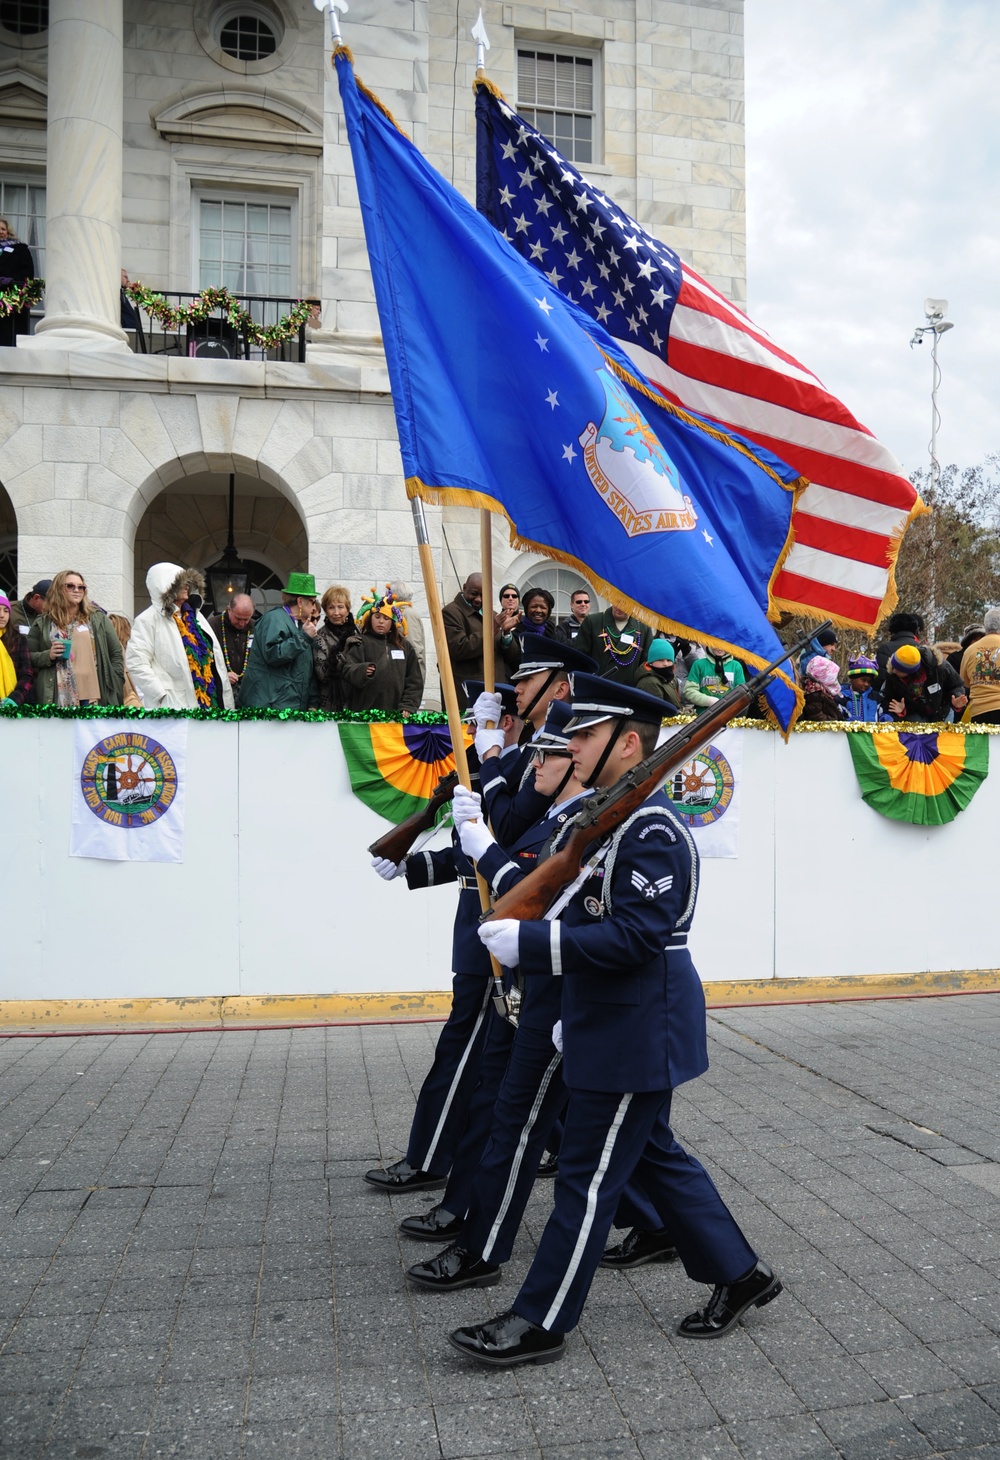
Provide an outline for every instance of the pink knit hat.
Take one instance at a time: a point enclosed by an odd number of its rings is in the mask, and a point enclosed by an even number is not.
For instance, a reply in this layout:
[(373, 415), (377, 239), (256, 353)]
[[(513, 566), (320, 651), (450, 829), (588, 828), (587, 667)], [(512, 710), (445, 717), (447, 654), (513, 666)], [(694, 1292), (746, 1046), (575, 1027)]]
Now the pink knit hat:
[(836, 693), (839, 688), (838, 668), (835, 662), (826, 657), (816, 655), (806, 665), (806, 677), (810, 678), (817, 682), (830, 692)]

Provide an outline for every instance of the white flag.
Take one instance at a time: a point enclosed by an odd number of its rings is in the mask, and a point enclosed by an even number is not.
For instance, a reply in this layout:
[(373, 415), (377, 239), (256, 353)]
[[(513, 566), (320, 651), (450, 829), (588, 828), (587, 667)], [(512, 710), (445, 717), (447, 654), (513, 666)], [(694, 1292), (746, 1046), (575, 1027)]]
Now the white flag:
[(113, 860), (156, 861), (183, 861), (184, 800), (188, 725), (185, 719), (144, 722), (131, 720), (80, 720), (75, 723), (73, 804), (70, 855)]

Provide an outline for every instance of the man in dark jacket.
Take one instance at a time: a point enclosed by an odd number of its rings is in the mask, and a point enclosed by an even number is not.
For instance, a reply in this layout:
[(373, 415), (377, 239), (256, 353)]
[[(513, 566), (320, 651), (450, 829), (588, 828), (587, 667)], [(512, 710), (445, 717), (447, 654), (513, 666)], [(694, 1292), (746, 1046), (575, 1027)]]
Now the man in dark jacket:
[(26, 634), (34, 622), (43, 612), (45, 598), (51, 586), (51, 578), (38, 581), (20, 600), (11, 600), (11, 621), (22, 633)]
[(652, 629), (613, 606), (603, 612), (589, 614), (584, 620), (574, 641), (574, 647), (592, 658), (598, 665), (598, 674), (617, 683), (633, 687), (643, 673), (652, 637)]
[(564, 642), (575, 644), (582, 628), (583, 624), (590, 612), (591, 598), (587, 589), (581, 589), (573, 592), (570, 599), (570, 616), (562, 621), (556, 629), (556, 637)]
[(472, 573), (466, 580), (462, 588), (455, 598), (442, 609), (442, 617), (458, 695), (460, 709), (464, 712), (467, 707), (467, 700), (462, 686), (464, 680), (483, 679), (483, 606), (481, 573)]
[(240, 691), (240, 708), (257, 707), (303, 710), (309, 708), (313, 690), (313, 665), (312, 642), (318, 629), (308, 616), (316, 596), (314, 575), (306, 573), (290, 573), (288, 583), (282, 594), (282, 605), (269, 611), (259, 621), (248, 656)]
[(947, 662), (939, 663), (930, 647), (904, 641), (889, 657), (881, 692), (881, 707), (895, 720), (942, 722), (953, 712), (959, 716), (969, 700), (961, 679)]
[(914, 644), (919, 645), (924, 631), (924, 620), (918, 613), (898, 612), (890, 616), (886, 624), (888, 638), (876, 645), (875, 656), (880, 678), (880, 685), (885, 676), (888, 662), (893, 653), (903, 644)]

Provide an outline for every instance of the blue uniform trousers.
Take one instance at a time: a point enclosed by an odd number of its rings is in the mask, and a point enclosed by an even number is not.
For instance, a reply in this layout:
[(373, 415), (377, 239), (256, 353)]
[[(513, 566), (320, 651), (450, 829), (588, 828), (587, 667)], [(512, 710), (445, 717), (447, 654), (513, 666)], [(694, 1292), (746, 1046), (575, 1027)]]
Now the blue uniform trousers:
[(462, 1245), (489, 1262), (502, 1263), (508, 1261), (547, 1139), (568, 1098), (561, 1074), (562, 1059), (552, 1043), (551, 1032), (521, 1025), (517, 1030), (503, 1082), (496, 1097), (490, 1138), (475, 1176), (473, 1196), (461, 1239)]
[(512, 1306), (516, 1313), (550, 1331), (565, 1332), (577, 1324), (623, 1191), (633, 1173), (670, 1232), (689, 1277), (708, 1284), (731, 1282), (748, 1271), (758, 1259), (705, 1171), (676, 1141), (669, 1126), (671, 1091), (623, 1094), (575, 1089), (570, 1093), (555, 1185), (555, 1203), (525, 1281)]
[(478, 1068), (478, 1082), (467, 1103), (465, 1128), (455, 1153), (447, 1186), (440, 1200), (440, 1205), (453, 1216), (464, 1217), (468, 1211), (478, 1168), (490, 1134), (497, 1095), (506, 1070), (515, 1033), (515, 1027), (496, 1012), (491, 999), (491, 1012), (487, 1020), (487, 1029)]
[(469, 1100), (478, 1078), (480, 1058), (492, 1010), (493, 980), (480, 974), (454, 973), (452, 1008), (438, 1039), (433, 1062), (420, 1090), (410, 1131), (406, 1160), (411, 1167), (442, 1177), (450, 1170), (465, 1124)]

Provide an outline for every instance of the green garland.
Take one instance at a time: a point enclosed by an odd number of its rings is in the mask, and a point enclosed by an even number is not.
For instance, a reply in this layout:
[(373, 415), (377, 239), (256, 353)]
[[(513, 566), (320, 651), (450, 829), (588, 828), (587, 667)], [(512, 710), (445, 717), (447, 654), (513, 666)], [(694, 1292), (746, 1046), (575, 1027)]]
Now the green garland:
[(288, 315), (269, 326), (258, 325), (236, 297), (223, 287), (208, 287), (187, 306), (170, 304), (163, 295), (136, 282), (125, 287), (124, 293), (149, 316), (157, 319), (168, 332), (175, 332), (188, 325), (203, 321), (219, 309), (224, 310), (229, 323), (255, 345), (268, 349), (274, 348), (295, 335), (308, 320), (316, 301), (298, 300)]
[(375, 710), (364, 712), (332, 712), (316, 709), (306, 710), (259, 708), (249, 708), (230, 710), (206, 709), (147, 709), (129, 707), (96, 705), (79, 709), (48, 704), (0, 707), (0, 719), (125, 719), (132, 720), (187, 719), (201, 721), (249, 722), (290, 721), (309, 723), (400, 723), (433, 726), (447, 724), (444, 714), (428, 711), (416, 711), (405, 717), (400, 714)]
[[(375, 710), (362, 712), (252, 708), (229, 710), (207, 709), (146, 709), (96, 705), (80, 709), (50, 705), (0, 706), (0, 719), (125, 719), (132, 720), (187, 719), (202, 721), (246, 722), (359, 723), (371, 724), (392, 723), (431, 726), (448, 724), (445, 714), (431, 711), (412, 712), (408, 716)], [(882, 723), (839, 721), (835, 722), (799, 721), (791, 733), (895, 733), (904, 728), (909, 733), (955, 732), (968, 735), (1000, 735), (1000, 725), (987, 724), (910, 722)], [(729, 723), (729, 727), (770, 731), (776, 728), (763, 720), (737, 716)], [(692, 716), (678, 716), (672, 723), (680, 726), (691, 722)]]
[(35, 278), (0, 289), (0, 317), (5, 317), (40, 303), (45, 286), (44, 279)]

